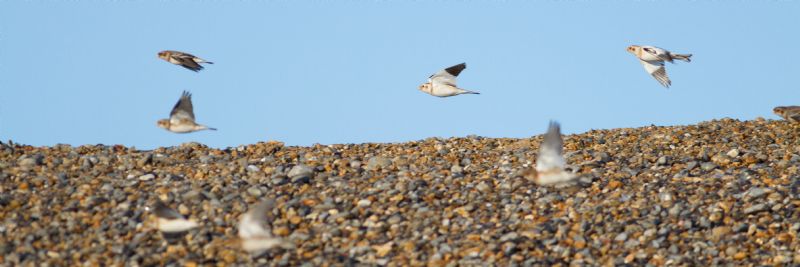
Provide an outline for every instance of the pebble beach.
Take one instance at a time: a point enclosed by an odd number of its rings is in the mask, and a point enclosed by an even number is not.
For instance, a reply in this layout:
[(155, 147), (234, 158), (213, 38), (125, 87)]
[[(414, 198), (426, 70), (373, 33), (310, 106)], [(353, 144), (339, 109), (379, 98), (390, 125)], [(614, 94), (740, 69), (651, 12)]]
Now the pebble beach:
[[(0, 266), (557, 266), (788, 265), (800, 265), (800, 173), (800, 133), (795, 123), (760, 118), (747, 121), (722, 119), (681, 126), (652, 126), (591, 131), (564, 136), (564, 150), (568, 162), (580, 176), (577, 184), (566, 188), (539, 186), (523, 177), (524, 170), (534, 165), (541, 135), (518, 139), (477, 137), (435, 138), (399, 143), (336, 144), (296, 147), (273, 141), (216, 150), (195, 142), (146, 151), (117, 145), (35, 147), (8, 142), (0, 143)], [(262, 199), (274, 198), (272, 233), (295, 244), (293, 249), (278, 248), (261, 255), (251, 255), (235, 247), (239, 217)], [(158, 199), (201, 225), (168, 242), (153, 226), (154, 215), (145, 208)]]

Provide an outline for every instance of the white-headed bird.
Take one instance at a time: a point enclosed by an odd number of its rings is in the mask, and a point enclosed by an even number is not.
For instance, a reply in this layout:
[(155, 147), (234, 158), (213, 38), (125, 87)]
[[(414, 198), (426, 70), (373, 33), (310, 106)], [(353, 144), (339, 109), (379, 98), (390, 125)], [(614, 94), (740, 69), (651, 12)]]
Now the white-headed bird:
[(671, 81), (666, 72), (664, 63), (667, 62), (674, 63), (674, 60), (681, 60), (690, 63), (692, 54), (678, 54), (672, 53), (664, 49), (652, 46), (646, 46), (632, 45), (627, 48), (628, 52), (634, 55), (639, 59), (645, 70), (657, 80), (662, 85), (667, 88), (671, 85)]
[(169, 119), (162, 119), (157, 122), (158, 127), (163, 128), (171, 132), (180, 133), (186, 133), (203, 130), (215, 130), (217, 129), (195, 123), (195, 117), (193, 111), (193, 106), (190, 92), (184, 91), (181, 97), (171, 111)]
[(429, 77), (428, 82), (421, 85), (417, 88), (421, 91), (437, 97), (448, 97), (463, 94), (479, 94), (479, 92), (471, 91), (457, 87), (456, 82), (456, 78), (466, 67), (465, 62), (439, 71)]
[(574, 173), (566, 171), (565, 168), (567, 165), (566, 160), (563, 155), (563, 140), (560, 131), (560, 126), (557, 122), (551, 121), (547, 132), (544, 136), (543, 140), (539, 148), (539, 152), (537, 156), (535, 168), (529, 170), (524, 174), (525, 178), (531, 180), (540, 185), (552, 185), (561, 184), (572, 181), (578, 177)]
[(164, 60), (173, 64), (178, 65), (190, 70), (197, 72), (205, 67), (200, 65), (200, 63), (213, 64), (213, 62), (210, 62), (203, 59), (195, 56), (191, 54), (178, 51), (169, 50), (165, 50), (158, 53), (158, 57)]
[(241, 216), (238, 228), (238, 232), (241, 248), (246, 251), (255, 255), (260, 254), (270, 249), (278, 247), (286, 249), (290, 249), (295, 246), (291, 243), (279, 238), (273, 237), (271, 231), (271, 227), (266, 226), (272, 221), (272, 211), (276, 202), (272, 199), (267, 199), (256, 205)]

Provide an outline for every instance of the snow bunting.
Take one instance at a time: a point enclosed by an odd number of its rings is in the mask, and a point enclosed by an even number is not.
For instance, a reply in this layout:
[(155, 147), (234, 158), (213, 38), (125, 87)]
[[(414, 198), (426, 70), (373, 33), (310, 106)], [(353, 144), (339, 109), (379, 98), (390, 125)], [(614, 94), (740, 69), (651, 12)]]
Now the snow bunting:
[(203, 130), (216, 130), (216, 129), (195, 123), (195, 117), (193, 111), (193, 105), (191, 101), (191, 93), (184, 91), (181, 97), (171, 111), (169, 119), (162, 119), (157, 122), (158, 127), (163, 128), (169, 131), (177, 133), (186, 133)]
[(167, 206), (162, 202), (157, 200), (151, 211), (155, 214), (157, 219), (156, 224), (158, 230), (162, 232), (167, 240), (173, 239), (187, 231), (198, 226), (198, 225), (195, 221), (186, 219), (185, 217), (175, 210)]
[(560, 184), (574, 180), (577, 176), (573, 173), (565, 171), (566, 161), (563, 155), (563, 140), (560, 131), (560, 125), (556, 122), (551, 121), (547, 132), (540, 146), (536, 162), (535, 168), (528, 170), (524, 175), (527, 179), (531, 180), (540, 185), (549, 185)]
[(429, 77), (428, 82), (421, 85), (417, 88), (421, 91), (437, 97), (446, 97), (464, 94), (479, 94), (479, 92), (471, 91), (456, 87), (456, 78), (466, 67), (465, 62), (439, 71)]
[(666, 72), (664, 64), (666, 62), (674, 63), (674, 59), (690, 62), (692, 54), (678, 54), (672, 53), (664, 49), (652, 46), (646, 46), (632, 45), (627, 48), (628, 52), (636, 56), (640, 61), (646, 71), (650, 74), (660, 83), (667, 88), (672, 84)]
[(275, 205), (274, 199), (267, 199), (256, 205), (245, 213), (241, 218), (238, 226), (239, 228), (238, 233), (240, 240), (242, 249), (253, 254), (260, 254), (272, 248), (279, 247), (286, 249), (294, 248), (293, 244), (282, 239), (273, 237), (271, 231), (270, 227), (266, 227), (272, 220), (271, 212)]
[(799, 123), (800, 121), (800, 106), (778, 106), (773, 109), (774, 114), (775, 114), (781, 117), (790, 122), (795, 123)]
[(173, 64), (179, 65), (187, 69), (197, 72), (205, 68), (199, 64), (202, 63), (213, 64), (213, 62), (210, 62), (195, 56), (191, 54), (178, 51), (166, 50), (158, 53), (158, 57), (164, 60)]

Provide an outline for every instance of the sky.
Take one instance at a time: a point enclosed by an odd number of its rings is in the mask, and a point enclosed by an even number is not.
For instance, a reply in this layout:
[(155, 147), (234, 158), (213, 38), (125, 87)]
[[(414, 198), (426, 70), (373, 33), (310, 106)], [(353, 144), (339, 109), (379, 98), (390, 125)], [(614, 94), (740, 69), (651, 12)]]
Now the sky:
[[(550, 120), (559, 120), (566, 135), (595, 129), (688, 124), (727, 117), (744, 120), (757, 118), (780, 119), (770, 111), (778, 105), (800, 105), (800, 88), (797, 84), (800, 41), (800, 1), (10, 1), (0, 0), (0, 140), (40, 146), (97, 144), (134, 146), (141, 150), (196, 141), (219, 149), (272, 140), (298, 145), (412, 141), (431, 137), (478, 136), (524, 138), (544, 133)], [(678, 53), (693, 53), (692, 61), (666, 65), (673, 87), (662, 88), (625, 49), (630, 44), (653, 45)], [(196, 122), (220, 129), (177, 135), (156, 126), (156, 121), (166, 117), (184, 89), (192, 92)], [(437, 70), (466, 61), (467, 67), (458, 78), (458, 86), (482, 93), (437, 99), (416, 89)], [(160, 50), (182, 50), (216, 63), (196, 73), (156, 58)]]

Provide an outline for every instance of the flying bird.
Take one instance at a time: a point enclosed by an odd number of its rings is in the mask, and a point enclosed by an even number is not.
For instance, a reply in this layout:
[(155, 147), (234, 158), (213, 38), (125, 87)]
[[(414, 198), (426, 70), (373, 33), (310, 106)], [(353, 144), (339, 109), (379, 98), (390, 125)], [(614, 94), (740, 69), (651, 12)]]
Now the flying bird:
[(465, 62), (439, 71), (429, 77), (428, 82), (421, 85), (417, 88), (421, 91), (437, 97), (448, 97), (463, 94), (479, 94), (479, 92), (471, 91), (456, 87), (456, 78), (466, 67)]
[(165, 50), (158, 53), (158, 57), (166, 61), (176, 65), (179, 65), (187, 69), (197, 72), (205, 68), (199, 64), (202, 63), (213, 64), (213, 62), (210, 62), (195, 56), (191, 54), (178, 51), (169, 50)]
[(272, 248), (279, 247), (286, 249), (291, 249), (295, 245), (280, 238), (273, 237), (269, 227), (267, 227), (272, 220), (271, 212), (275, 205), (274, 199), (267, 199), (256, 205), (245, 213), (241, 218), (238, 226), (239, 228), (238, 234), (240, 239), (241, 248), (249, 253), (260, 254)]
[(167, 236), (179, 235), (189, 230), (198, 226), (198, 225), (195, 221), (186, 219), (185, 217), (175, 210), (167, 206), (160, 201), (156, 201), (155, 205), (153, 206), (152, 211), (157, 216), (157, 229)]
[(774, 114), (775, 114), (781, 117), (790, 122), (795, 123), (799, 123), (800, 121), (800, 106), (778, 106), (773, 109)]
[(195, 117), (193, 111), (193, 105), (191, 99), (191, 95), (188, 91), (183, 91), (182, 95), (171, 111), (169, 119), (162, 119), (157, 122), (158, 127), (163, 128), (171, 132), (180, 133), (186, 133), (203, 130), (215, 130), (217, 129), (195, 123)]
[(645, 70), (655, 78), (662, 85), (667, 88), (671, 85), (671, 81), (667, 75), (664, 62), (674, 63), (674, 60), (681, 60), (687, 62), (691, 62), (691, 58), (692, 54), (678, 54), (672, 53), (664, 49), (652, 46), (646, 46), (632, 45), (627, 48), (628, 52), (634, 55), (639, 59)]
[(527, 179), (531, 180), (540, 185), (549, 185), (562, 184), (578, 178), (574, 173), (565, 171), (566, 161), (563, 155), (563, 140), (560, 131), (560, 126), (557, 122), (551, 121), (547, 132), (540, 146), (536, 162), (535, 168), (528, 170), (524, 175)]

